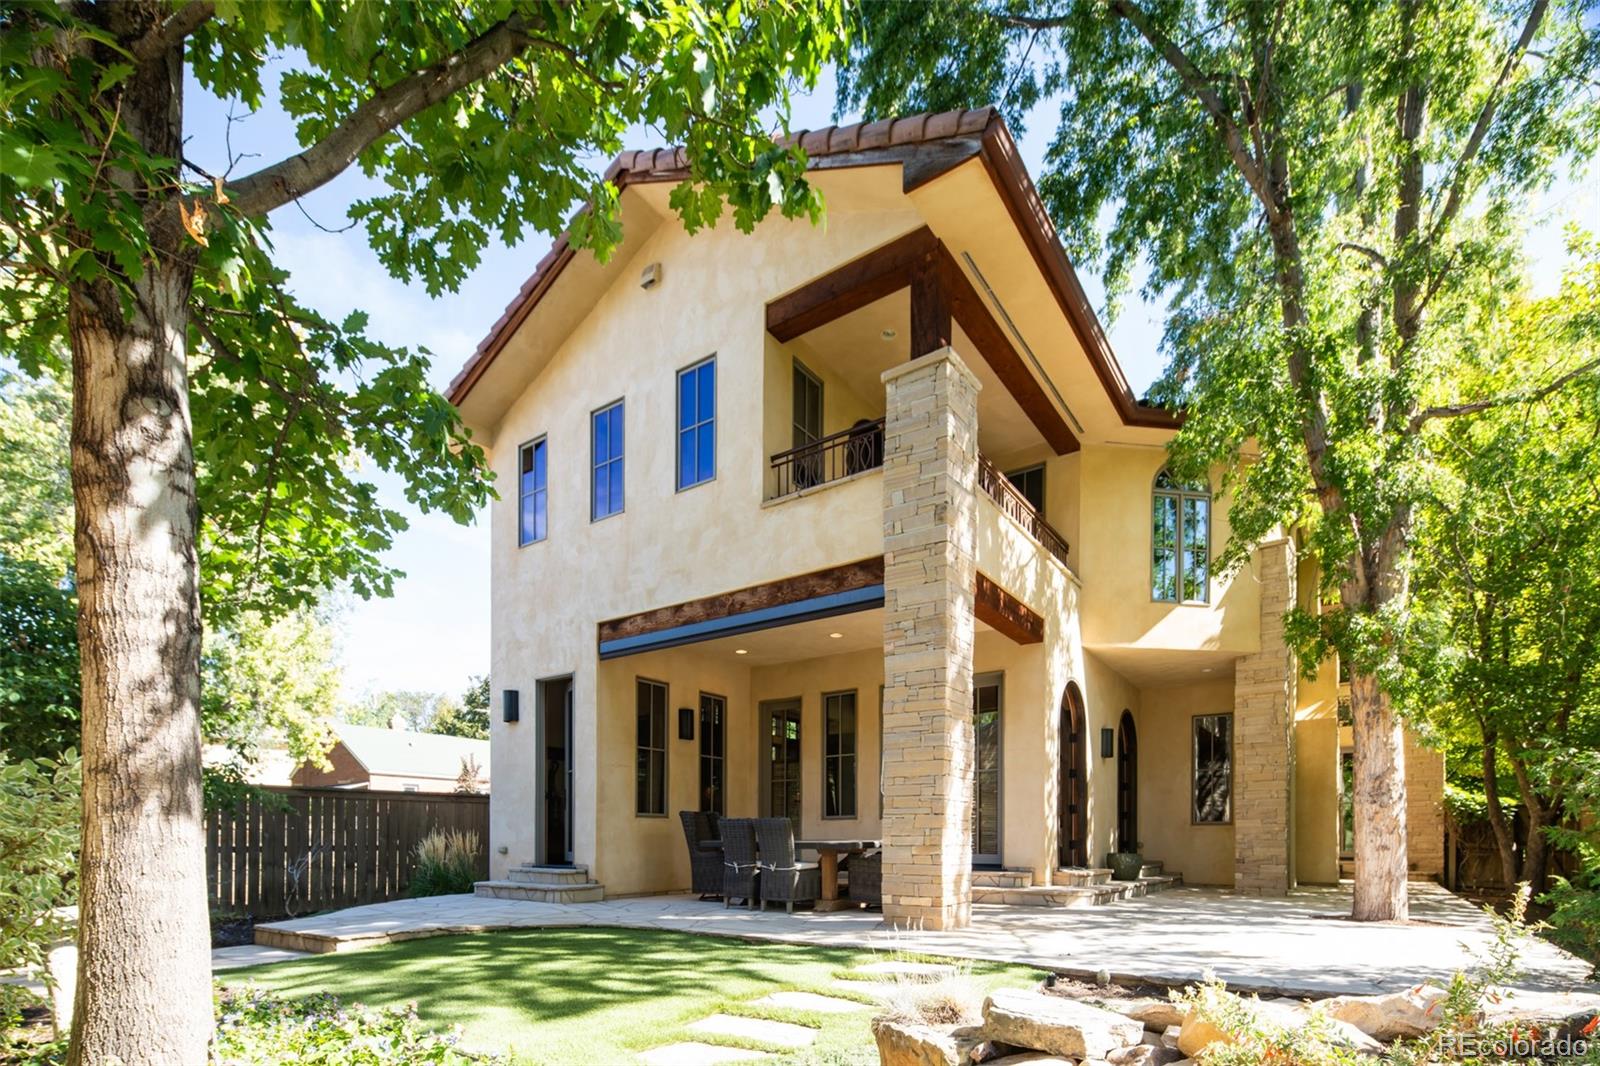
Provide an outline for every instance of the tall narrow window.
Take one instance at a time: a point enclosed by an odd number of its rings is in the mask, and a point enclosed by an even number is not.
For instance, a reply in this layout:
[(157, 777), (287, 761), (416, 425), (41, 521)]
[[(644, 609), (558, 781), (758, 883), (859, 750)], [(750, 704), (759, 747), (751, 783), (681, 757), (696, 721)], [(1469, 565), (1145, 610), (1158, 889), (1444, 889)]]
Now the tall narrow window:
[(598, 520), (620, 512), (624, 509), (624, 405), (620, 400), (595, 412), (592, 417), (592, 448), (593, 460), (591, 520)]
[(828, 694), (824, 696), (825, 727), (824, 776), (824, 818), (854, 818), (857, 813), (857, 718), (856, 692), (851, 691)]
[(1180, 483), (1163, 469), (1155, 481), (1153, 496), (1152, 536), (1152, 598), (1164, 602), (1204, 603), (1208, 601), (1209, 573), (1210, 490), (1205, 484)]
[(681, 490), (711, 480), (715, 475), (715, 418), (716, 396), (715, 357), (678, 372), (677, 452), (677, 488)]
[(823, 387), (821, 381), (797, 360), (793, 362), (792, 394), (792, 447), (807, 450), (795, 456), (793, 472), (794, 488), (807, 488), (824, 482), (825, 456), (820, 449), (807, 447), (820, 440), (823, 434)]
[(1033, 506), (1036, 511), (1043, 515), (1045, 505), (1044, 482), (1045, 469), (1042, 463), (1034, 466), (1006, 473), (1006, 477)]
[(1192, 821), (1196, 824), (1225, 824), (1231, 821), (1232, 746), (1233, 714), (1198, 715), (1193, 718), (1192, 783)]
[(700, 697), (700, 727), (699, 732), (700, 754), (700, 810), (724, 814), (724, 773), (726, 701), (719, 696), (702, 693)]
[(666, 814), (667, 736), (667, 686), (658, 682), (638, 678), (636, 685), (636, 813), (640, 815), (662, 815)]
[(519, 458), (519, 546), (544, 540), (547, 534), (547, 439), (541, 438), (521, 446)]

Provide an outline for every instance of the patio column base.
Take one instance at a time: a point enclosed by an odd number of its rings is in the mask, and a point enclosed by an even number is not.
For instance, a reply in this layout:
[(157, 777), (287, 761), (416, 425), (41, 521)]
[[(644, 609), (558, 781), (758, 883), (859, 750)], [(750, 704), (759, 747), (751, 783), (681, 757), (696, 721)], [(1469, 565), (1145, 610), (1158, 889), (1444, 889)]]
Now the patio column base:
[(884, 790), (882, 907), (885, 921), (898, 928), (947, 929), (969, 925), (974, 744), (972, 721), (977, 453), (977, 379), (948, 346), (886, 372), (885, 459), (883, 469), (885, 563), (883, 753)]

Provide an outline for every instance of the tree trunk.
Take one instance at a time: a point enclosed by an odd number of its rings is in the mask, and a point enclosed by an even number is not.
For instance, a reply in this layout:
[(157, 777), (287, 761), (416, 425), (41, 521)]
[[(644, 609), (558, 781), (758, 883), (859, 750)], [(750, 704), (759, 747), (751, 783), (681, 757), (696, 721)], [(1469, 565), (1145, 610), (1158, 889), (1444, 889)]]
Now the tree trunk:
[(1355, 879), (1352, 918), (1361, 921), (1403, 920), (1408, 917), (1408, 878), (1404, 746), (1403, 727), (1374, 675), (1356, 672), (1351, 676), (1354, 746)]
[[(110, 176), (143, 203), (144, 223), (154, 252), (126, 302), (109, 283), (73, 285), (68, 305), (73, 367), (72, 464), (82, 686), (83, 807), (78, 975), (69, 1064), (199, 1064), (205, 1062), (213, 1022), (202, 811), (199, 700), (200, 607), (197, 564), (195, 479), (185, 354), (192, 267), (169, 190), (147, 190), (130, 174)], [(181, 65), (175, 52), (139, 70), (122, 89), (121, 118), (126, 130), (154, 155), (176, 158), (181, 146)], [(101, 10), (121, 40), (166, 14), (164, 6), (108, 5)]]
[(1528, 817), (1527, 843), (1521, 878), (1528, 883), (1535, 898), (1547, 890), (1549, 843), (1544, 832), (1545, 828), (1554, 822), (1552, 806), (1540, 795), (1523, 758), (1507, 753), (1516, 777), (1523, 805)]
[(1510, 826), (1507, 822), (1498, 791), (1497, 766), (1498, 734), (1480, 721), (1482, 736), (1482, 765), (1484, 777), (1487, 815), (1494, 837), (1506, 884), (1513, 885), (1519, 880), (1513, 834)]

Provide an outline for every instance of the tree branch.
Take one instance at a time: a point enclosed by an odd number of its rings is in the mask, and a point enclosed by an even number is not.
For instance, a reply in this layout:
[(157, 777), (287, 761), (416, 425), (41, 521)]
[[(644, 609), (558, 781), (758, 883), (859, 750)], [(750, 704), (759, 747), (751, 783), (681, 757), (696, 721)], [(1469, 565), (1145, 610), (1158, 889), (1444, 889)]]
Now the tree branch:
[(457, 52), (374, 93), (318, 143), (297, 154), (259, 170), (225, 187), (235, 209), (244, 216), (262, 215), (327, 183), (349, 166), (372, 143), (413, 116), (502, 67), (533, 43), (534, 23), (519, 12), (498, 23)]
[(1282, 209), (1274, 197), (1261, 161), (1252, 156), (1239, 127), (1209, 78), (1199, 69), (1182, 49), (1153, 24), (1146, 12), (1130, 0), (1111, 0), (1110, 9), (1140, 33), (1176, 73), (1209, 114), (1223, 135), (1226, 148), (1242, 175), (1265, 209), (1269, 223), (1277, 221)]
[(1343, 241), (1336, 244), (1335, 247), (1342, 250), (1354, 251), (1364, 256), (1380, 267), (1388, 268), (1389, 263), (1388, 258), (1374, 248), (1354, 242)]
[(1507, 54), (1496, 80), (1483, 104), (1471, 133), (1454, 166), (1452, 178), (1444, 205), (1430, 230), (1430, 240), (1435, 237), (1450, 223), (1462, 204), (1470, 168), (1493, 123), (1506, 83), (1529, 48), (1548, 9), (1548, 0), (1535, 0), (1516, 42)]
[(139, 63), (147, 63), (164, 55), (172, 48), (178, 45), (214, 15), (215, 6), (212, 0), (191, 0), (187, 4), (153, 26), (131, 46), (130, 52)]
[(1596, 357), (1530, 393), (1512, 394), (1459, 404), (1433, 406), (1417, 412), (1410, 421), (1409, 431), (1414, 433), (1430, 420), (1462, 416), (1513, 404), (1535, 402), (1558, 391), (1574, 380), (1590, 372), (1600, 368), (1600, 357)]

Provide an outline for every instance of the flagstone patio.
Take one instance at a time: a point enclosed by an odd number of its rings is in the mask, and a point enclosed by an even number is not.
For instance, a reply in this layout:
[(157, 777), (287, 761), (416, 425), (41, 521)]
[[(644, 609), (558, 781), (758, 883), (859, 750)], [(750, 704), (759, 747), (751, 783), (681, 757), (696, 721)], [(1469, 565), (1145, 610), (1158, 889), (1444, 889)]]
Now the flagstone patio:
[[(1239, 990), (1298, 996), (1375, 993), (1448, 977), (1488, 948), (1493, 927), (1477, 909), (1435, 885), (1414, 884), (1411, 925), (1366, 924), (1349, 921), (1349, 888), (1304, 888), (1285, 898), (1240, 896), (1223, 890), (1189, 887), (1105, 907), (1078, 910), (975, 904), (969, 929), (919, 932), (885, 928), (879, 914), (860, 911), (785, 914), (725, 907), (680, 894), (579, 904), (550, 904), (460, 895), (396, 901), (257, 926), (257, 947), (316, 952), (343, 951), (419, 937), (523, 927), (604, 926), (663, 929), (748, 939), (873, 948), (1022, 963), (1084, 978), (1106, 970), (1116, 980), (1181, 984), (1211, 971)], [(1520, 987), (1550, 991), (1582, 990), (1600, 993), (1600, 986), (1586, 985), (1587, 963), (1531, 936), (1525, 946)], [(243, 957), (245, 949), (221, 949)]]

